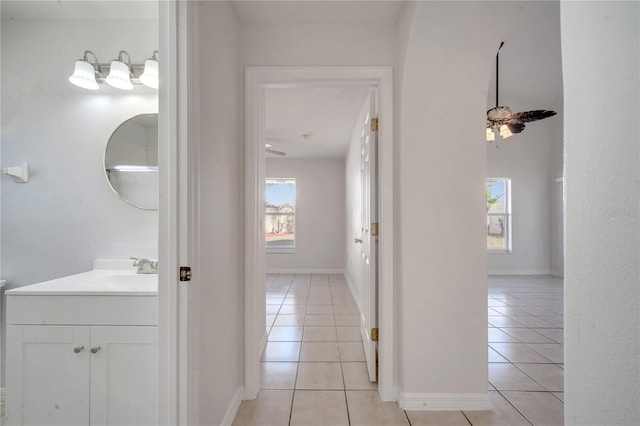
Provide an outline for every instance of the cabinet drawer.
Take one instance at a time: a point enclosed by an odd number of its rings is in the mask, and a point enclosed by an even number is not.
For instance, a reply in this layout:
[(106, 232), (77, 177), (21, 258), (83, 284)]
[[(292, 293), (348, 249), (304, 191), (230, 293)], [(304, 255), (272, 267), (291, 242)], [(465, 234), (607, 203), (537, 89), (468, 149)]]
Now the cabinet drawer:
[(47, 295), (7, 295), (7, 324), (18, 325), (158, 325), (158, 295), (140, 296), (119, 296)]

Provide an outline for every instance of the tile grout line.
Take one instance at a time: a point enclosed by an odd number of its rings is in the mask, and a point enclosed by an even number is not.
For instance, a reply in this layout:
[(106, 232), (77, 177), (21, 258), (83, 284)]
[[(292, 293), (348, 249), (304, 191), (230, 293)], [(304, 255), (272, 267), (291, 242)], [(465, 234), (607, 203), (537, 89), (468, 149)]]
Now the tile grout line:
[(506, 396), (501, 393), (503, 392), (497, 389), (496, 388), (496, 392), (510, 405), (529, 423), (533, 426), (533, 424), (525, 414), (520, 411)]
[(411, 421), (408, 415), (407, 410), (403, 410), (405, 417), (409, 426), (412, 426)]
[(471, 426), (473, 426), (472, 422), (470, 420), (465, 413), (464, 410), (460, 410), (460, 411), (465, 418), (469, 424)]

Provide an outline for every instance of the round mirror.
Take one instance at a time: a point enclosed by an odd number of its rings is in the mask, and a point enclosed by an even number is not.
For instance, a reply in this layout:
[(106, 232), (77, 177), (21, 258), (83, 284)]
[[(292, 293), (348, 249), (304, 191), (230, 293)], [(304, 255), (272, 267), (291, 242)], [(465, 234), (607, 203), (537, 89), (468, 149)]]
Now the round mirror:
[(120, 124), (111, 136), (106, 148), (104, 165), (107, 179), (112, 189), (126, 202), (141, 209), (150, 210), (157, 210), (159, 194), (158, 177), (158, 113), (138, 115)]

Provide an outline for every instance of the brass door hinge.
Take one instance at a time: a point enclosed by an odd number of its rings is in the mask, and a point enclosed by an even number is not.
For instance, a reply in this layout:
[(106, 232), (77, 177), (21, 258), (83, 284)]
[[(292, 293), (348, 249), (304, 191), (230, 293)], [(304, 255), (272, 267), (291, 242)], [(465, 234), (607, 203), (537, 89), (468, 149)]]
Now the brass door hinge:
[(376, 342), (378, 341), (378, 328), (371, 328), (371, 341)]
[(375, 223), (371, 223), (371, 235), (374, 236), (378, 236), (379, 234), (379, 223), (377, 222), (373, 222)]
[(378, 119), (376, 116), (375, 118), (371, 118), (370, 123), (371, 128), (369, 129), (373, 132), (377, 132), (378, 130)]
[(191, 267), (185, 266), (181, 266), (179, 269), (179, 280), (182, 282), (190, 281), (192, 275), (191, 271)]

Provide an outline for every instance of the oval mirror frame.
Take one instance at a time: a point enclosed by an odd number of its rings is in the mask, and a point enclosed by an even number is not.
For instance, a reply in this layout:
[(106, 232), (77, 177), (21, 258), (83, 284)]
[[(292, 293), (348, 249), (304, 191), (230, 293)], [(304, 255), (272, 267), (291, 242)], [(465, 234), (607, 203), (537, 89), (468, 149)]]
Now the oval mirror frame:
[(114, 131), (108, 141), (104, 156), (104, 170), (107, 181), (112, 190), (126, 203), (143, 210), (158, 210), (159, 191), (158, 180), (158, 113), (148, 113), (137, 115), (121, 123)]

